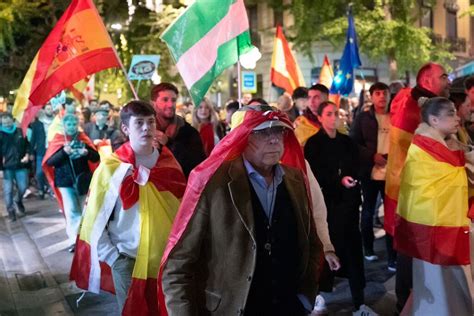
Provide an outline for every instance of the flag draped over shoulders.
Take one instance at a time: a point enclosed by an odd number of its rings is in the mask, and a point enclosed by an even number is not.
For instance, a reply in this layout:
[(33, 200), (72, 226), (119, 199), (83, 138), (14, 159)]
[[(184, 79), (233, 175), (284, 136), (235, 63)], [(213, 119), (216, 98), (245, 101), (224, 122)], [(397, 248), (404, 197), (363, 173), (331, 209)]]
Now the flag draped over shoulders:
[(415, 131), (420, 121), (420, 109), (416, 100), (411, 96), (412, 88), (403, 88), (397, 95), (393, 101), (391, 107), (391, 127), (389, 135), (389, 151), (387, 165), (384, 206), (384, 228), (389, 235), (394, 235), (395, 216), (400, 185), (400, 178), (402, 170), (407, 154), (411, 142)]
[(303, 115), (299, 115), (296, 119), (294, 123), (295, 127), (295, 135), (298, 140), (298, 141), (303, 148), (309, 138), (317, 133), (320, 129), (320, 127), (315, 123), (311, 121), (306, 117)]
[(408, 256), (420, 259), (434, 264), (447, 265), (465, 265), (470, 263), (469, 231), (470, 221), (468, 217), (468, 191), (464, 152), (459, 150), (452, 151), (445, 145), (434, 139), (423, 135), (416, 134), (410, 147), (408, 153), (401, 177), (400, 191), (398, 201), (395, 226), (394, 243), (396, 250)]
[[(265, 121), (273, 119), (279, 119), (291, 127), (291, 122), (288, 117), (280, 112), (275, 112), (247, 111), (245, 115), (245, 119), (239, 126), (234, 129), (217, 144), (209, 157), (191, 172), (183, 201), (174, 222), (165, 251), (163, 255), (159, 278), (158, 288), (159, 294), (160, 306), (165, 306), (163, 293), (161, 287), (161, 275), (164, 266), (170, 253), (179, 241), (195, 211), (195, 208), (206, 185), (211, 178), (224, 161), (229, 161), (238, 158), (244, 151), (248, 143), (248, 138), (254, 127)], [(306, 169), (302, 150), (293, 132), (288, 134), (284, 140), (285, 148), (281, 161), (282, 164), (302, 170), (306, 175)], [(164, 308), (160, 310), (160, 315), (167, 315), (167, 310)]]
[[(157, 289), (157, 277), (161, 259), (171, 227), (186, 185), (186, 181), (181, 169), (172, 154), (167, 148), (163, 147), (155, 167), (151, 169), (147, 184), (139, 185), (134, 181), (137, 171), (134, 154), (128, 142), (103, 160), (93, 177), (77, 243), (70, 276), (71, 280), (75, 280), (78, 287), (97, 293), (101, 289), (112, 292), (114, 291), (110, 267), (104, 262), (99, 261), (97, 246), (99, 239), (107, 224), (116, 204), (117, 199), (121, 198), (124, 206), (138, 202), (138, 211), (140, 219), (140, 238), (136, 260), (132, 275), (132, 281), (122, 315), (154, 315), (158, 313)], [(125, 190), (121, 190), (123, 185), (127, 185)]]
[(112, 42), (92, 0), (73, 0), (48, 36), (36, 55), (19, 89), (12, 112), (17, 121), (21, 122), (21, 126), (24, 132), (37, 113), (50, 99), (61, 91), (93, 73), (112, 67), (120, 67), (120, 63), (115, 52)]
[[(46, 165), (48, 160), (53, 155), (59, 150), (61, 150), (66, 145), (66, 141), (69, 142), (73, 139), (72, 138), (63, 134), (56, 134), (50, 142), (49, 141), (48, 147), (42, 162), (42, 167), (49, 184), (52, 189), (53, 190), (61, 210), (64, 211), (63, 201), (62, 196), (58, 188), (54, 185), (55, 181), (55, 167)], [(94, 145), (87, 135), (82, 132), (78, 132), (77, 140), (82, 142), (89, 147), (95, 150), (96, 149)], [(93, 172), (97, 167), (99, 163), (89, 162), (89, 169)]]

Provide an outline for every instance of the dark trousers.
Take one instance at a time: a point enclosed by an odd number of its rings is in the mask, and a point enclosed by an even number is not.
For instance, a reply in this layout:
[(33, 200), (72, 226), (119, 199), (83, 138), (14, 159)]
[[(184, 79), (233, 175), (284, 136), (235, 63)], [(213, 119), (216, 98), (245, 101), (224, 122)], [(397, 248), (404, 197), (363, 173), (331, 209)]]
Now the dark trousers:
[(373, 252), (374, 235), (373, 230), (373, 220), (376, 209), (377, 196), (380, 194), (384, 194), (385, 181), (367, 179), (362, 181), (362, 192), (363, 198), (361, 218), (361, 230), (363, 241), (364, 249), (369, 252)]
[[(385, 185), (385, 181), (366, 179), (362, 181), (362, 190), (363, 200), (361, 218), (361, 232), (365, 251), (369, 252), (373, 252), (374, 237), (373, 228), (373, 221), (376, 210), (377, 198), (379, 194), (383, 197)], [(396, 259), (396, 253), (393, 249), (392, 240), (391, 236), (386, 235), (386, 244), (388, 259), (388, 263), (394, 263)]]
[(407, 301), (410, 294), (410, 290), (412, 289), (412, 258), (398, 253), (397, 260), (396, 287), (395, 285), (397, 300), (396, 309), (398, 314), (402, 311)]

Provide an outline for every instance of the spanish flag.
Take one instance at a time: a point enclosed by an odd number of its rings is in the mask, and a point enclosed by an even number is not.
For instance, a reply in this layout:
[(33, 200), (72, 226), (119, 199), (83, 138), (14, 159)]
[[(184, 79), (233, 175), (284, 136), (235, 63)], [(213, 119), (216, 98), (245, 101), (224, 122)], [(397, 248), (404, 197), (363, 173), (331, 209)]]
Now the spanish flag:
[(299, 115), (296, 119), (294, 123), (295, 128), (294, 132), (297, 139), (301, 146), (304, 147), (308, 139), (314, 135), (320, 130), (320, 126), (303, 115)]
[(283, 89), (292, 95), (294, 89), (301, 86), (305, 86), (304, 78), (298, 65), (292, 53), (288, 43), (285, 37), (281, 26), (277, 26), (276, 34), (274, 42), (271, 69), (271, 81), (274, 85)]
[(78, 287), (94, 293), (99, 293), (100, 289), (114, 293), (111, 269), (105, 262), (100, 262), (98, 254), (98, 241), (108, 222), (116, 203), (117, 199), (121, 199), (123, 207), (122, 212), (132, 211), (131, 208), (136, 207), (138, 211), (140, 220), (140, 239), (135, 264), (132, 275), (132, 282), (129, 289), (122, 315), (157, 315), (158, 311), (157, 288), (157, 277), (162, 256), (171, 227), (185, 189), (186, 181), (182, 170), (169, 150), (163, 147), (155, 167), (151, 169), (146, 183), (140, 180), (140, 169), (136, 168), (134, 154), (129, 143), (125, 143), (115, 152), (104, 159), (94, 174), (91, 184), (79, 235), (77, 239), (75, 254), (71, 268), (70, 279), (75, 280)]
[(323, 64), (321, 68), (319, 79), (319, 83), (324, 85), (325, 86), (326, 86), (329, 90), (332, 85), (333, 80), (334, 76), (333, 70), (330, 63), (329, 58), (325, 54)]
[(53, 96), (89, 75), (108, 68), (121, 67), (112, 42), (92, 0), (73, 0), (53, 29), (37, 53), (20, 87), (13, 108), (13, 115), (17, 121), (21, 122), (21, 126), (24, 132), (37, 113)]
[(430, 137), (416, 134), (410, 147), (402, 174), (396, 217), (394, 243), (396, 250), (408, 256), (439, 265), (466, 265), (470, 263), (469, 231), (470, 221), (468, 217), (468, 188), (464, 152), (460, 150), (452, 151), (445, 145)]
[(395, 216), (400, 185), (400, 178), (402, 170), (412, 138), (417, 127), (420, 122), (420, 109), (416, 100), (411, 97), (412, 88), (405, 88), (400, 91), (392, 102), (391, 109), (391, 126), (389, 137), (390, 144), (387, 165), (384, 205), (384, 230), (393, 237), (394, 232)]

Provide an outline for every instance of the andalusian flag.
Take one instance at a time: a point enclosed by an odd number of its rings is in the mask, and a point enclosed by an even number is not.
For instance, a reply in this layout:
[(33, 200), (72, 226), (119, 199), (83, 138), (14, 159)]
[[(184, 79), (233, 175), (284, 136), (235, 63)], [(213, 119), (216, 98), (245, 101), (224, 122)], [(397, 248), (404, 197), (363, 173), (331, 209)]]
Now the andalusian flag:
[(114, 292), (113, 284), (110, 267), (104, 262), (99, 262), (98, 249), (98, 241), (107, 224), (118, 199), (121, 199), (123, 207), (119, 212), (126, 212), (137, 211), (140, 219), (140, 239), (135, 264), (132, 275), (132, 281), (122, 315), (158, 315), (157, 278), (160, 264), (171, 227), (186, 186), (186, 181), (181, 169), (172, 154), (167, 148), (163, 147), (155, 167), (151, 169), (147, 179), (143, 178), (143, 173), (135, 167), (135, 157), (130, 145), (126, 143), (114, 153), (103, 160), (95, 172), (93, 177), (77, 243), (70, 276), (71, 280), (75, 280), (78, 287), (98, 294), (100, 289)]
[(389, 141), (390, 143), (388, 156), (386, 178), (384, 205), (384, 228), (389, 235), (394, 235), (395, 216), (400, 186), (400, 179), (403, 166), (415, 131), (420, 121), (420, 109), (418, 103), (411, 95), (412, 88), (405, 88), (400, 91), (394, 99), (391, 105), (391, 127), (389, 135)]
[[(214, 80), (218, 76), (227, 68), (235, 64), (239, 59), (245, 68), (251, 68), (260, 56), (257, 49), (251, 44), (248, 19), (243, 0), (197, 0), (184, 11), (164, 32), (161, 36), (162, 40), (167, 44), (171, 54), (195, 104), (198, 105), (209, 89)], [(256, 57), (252, 61), (246, 58)]]
[(17, 121), (21, 122), (21, 127), (25, 131), (31, 121), (35, 118), (36, 114), (53, 96), (89, 75), (108, 68), (120, 67), (120, 62), (117, 57), (113, 44), (101, 19), (94, 5), (92, 0), (73, 0), (70, 5), (55, 26), (37, 53), (20, 87), (13, 108), (13, 114)]
[(281, 26), (277, 26), (274, 42), (272, 59), (270, 80), (274, 85), (283, 89), (288, 93), (292, 94), (295, 88), (306, 85), (301, 71), (285, 37)]
[(443, 144), (429, 137), (417, 134), (413, 138), (401, 177), (401, 183), (397, 211), (394, 243), (396, 250), (408, 256), (439, 265), (466, 265), (470, 263), (469, 231), (470, 227), (470, 221), (468, 217), (468, 186), (465, 168), (465, 160), (463, 151), (451, 151)]

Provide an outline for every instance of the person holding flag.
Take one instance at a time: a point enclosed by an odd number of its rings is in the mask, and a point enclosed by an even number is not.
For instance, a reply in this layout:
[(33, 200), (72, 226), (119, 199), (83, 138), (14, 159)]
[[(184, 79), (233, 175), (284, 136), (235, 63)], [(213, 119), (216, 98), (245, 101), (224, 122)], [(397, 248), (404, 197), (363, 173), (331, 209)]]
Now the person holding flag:
[(95, 293), (102, 289), (115, 292), (121, 315), (154, 315), (158, 314), (157, 287), (156, 279), (162, 255), (171, 226), (186, 185), (186, 180), (179, 165), (168, 148), (163, 147), (159, 150), (153, 147), (153, 137), (156, 130), (155, 111), (149, 103), (141, 101), (131, 101), (120, 112), (122, 130), (130, 140), (103, 160), (93, 177), (80, 233), (76, 252), (71, 269), (71, 279), (76, 281), (77, 286)]
[(160, 271), (160, 283), (166, 308), (161, 315), (180, 316), (215, 313), (221, 315), (283, 315), (306, 315), (311, 312), (316, 295), (319, 265), (322, 258), (322, 247), (316, 233), (310, 206), (309, 186), (305, 172), (305, 164), (301, 148), (294, 135), (291, 122), (285, 115), (267, 105), (247, 106), (236, 112), (232, 118), (234, 128), (214, 149), (209, 158), (192, 171), (188, 184), (188, 188), (173, 226)]
[(90, 139), (83, 132), (79, 132), (78, 128), (79, 120), (75, 115), (67, 114), (63, 118), (64, 133), (58, 133), (49, 144), (43, 160), (43, 169), (51, 187), (55, 193), (66, 220), (66, 230), (69, 240), (69, 252), (74, 252), (77, 234), (79, 229), (82, 213), (83, 204), (96, 163), (100, 160), (99, 155)]

